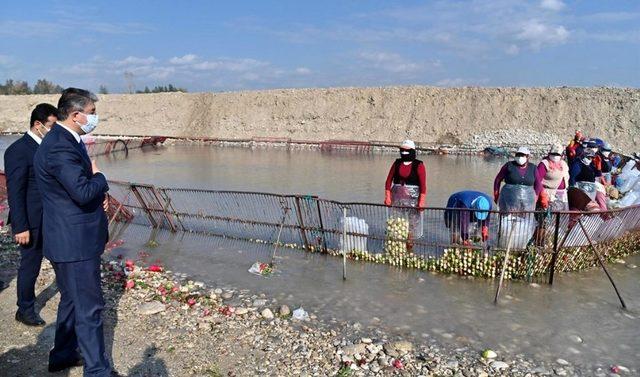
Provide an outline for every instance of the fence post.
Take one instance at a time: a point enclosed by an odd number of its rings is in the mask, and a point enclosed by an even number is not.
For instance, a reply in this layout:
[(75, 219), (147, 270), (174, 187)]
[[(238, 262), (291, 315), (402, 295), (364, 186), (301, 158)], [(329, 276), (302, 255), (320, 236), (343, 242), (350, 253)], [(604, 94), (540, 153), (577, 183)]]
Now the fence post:
[(170, 199), (165, 200), (164, 206), (163, 204), (162, 206), (162, 201), (160, 196), (155, 186), (152, 186), (152, 191), (154, 196), (162, 211), (164, 217), (167, 221), (168, 222), (172, 232), (174, 232), (177, 230), (175, 225), (168, 212), (168, 209), (170, 205), (171, 204)]
[(305, 226), (302, 215), (299, 197), (297, 196), (296, 195), (295, 199), (298, 221), (302, 238), (303, 243), (304, 241), (305, 249), (309, 251), (309, 243), (307, 238)]
[(555, 267), (559, 251), (558, 242), (560, 223), (560, 213), (556, 213), (555, 229), (554, 234), (553, 247), (553, 251), (551, 263), (550, 275), (549, 280), (549, 284), (552, 285), (554, 279)]
[(155, 219), (151, 213), (146, 203), (142, 197), (135, 184), (131, 184), (131, 189), (134, 194), (138, 200), (141, 206), (146, 213), (151, 223), (152, 227), (156, 228), (158, 225)]
[(320, 229), (321, 236), (322, 238), (322, 242), (323, 252), (327, 254), (327, 248), (325, 234), (325, 230), (324, 228), (322, 214), (320, 205), (320, 201), (318, 198), (314, 198), (315, 202), (316, 201), (318, 214)]
[(173, 205), (171, 197), (167, 194), (166, 189), (162, 188), (161, 187), (158, 191), (163, 199), (166, 203), (166, 209), (170, 209), (171, 211), (170, 213), (175, 216), (176, 219), (180, 225), (182, 229), (182, 231), (186, 231), (186, 229), (183, 223)]

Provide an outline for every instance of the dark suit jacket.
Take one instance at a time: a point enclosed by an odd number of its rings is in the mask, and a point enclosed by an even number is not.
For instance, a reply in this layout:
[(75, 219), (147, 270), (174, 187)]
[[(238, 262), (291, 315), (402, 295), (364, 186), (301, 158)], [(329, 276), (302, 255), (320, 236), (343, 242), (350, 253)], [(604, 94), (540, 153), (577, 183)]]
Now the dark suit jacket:
[(91, 259), (102, 254), (108, 237), (108, 223), (102, 204), (109, 186), (103, 174), (92, 174), (91, 163), (86, 152), (69, 131), (56, 124), (46, 136), (37, 151), (34, 160), (36, 179), (42, 194), (43, 204), (43, 254), (53, 262), (73, 262)]
[(8, 203), (10, 208), (9, 217), (9, 222), (12, 226), (12, 230), (14, 234), (20, 233), (29, 230), (34, 230), (40, 228), (42, 220), (42, 199), (35, 178), (33, 162), (35, 153), (38, 148), (38, 144), (32, 137), (25, 133), (22, 137), (10, 145), (5, 152), (4, 159), (8, 198)]

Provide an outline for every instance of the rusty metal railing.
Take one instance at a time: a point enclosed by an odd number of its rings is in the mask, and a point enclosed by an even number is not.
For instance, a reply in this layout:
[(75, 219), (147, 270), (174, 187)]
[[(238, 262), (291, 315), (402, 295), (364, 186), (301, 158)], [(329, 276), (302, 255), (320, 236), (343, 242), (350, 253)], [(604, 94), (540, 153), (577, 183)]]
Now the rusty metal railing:
[(85, 143), (89, 155), (93, 157), (101, 155), (105, 155), (117, 153), (122, 153), (126, 155), (130, 149), (134, 149), (141, 148), (147, 145), (154, 145), (163, 143), (166, 139), (165, 137), (161, 137), (153, 136), (154, 137), (134, 138), (106, 138), (104, 137), (92, 138), (91, 141)]

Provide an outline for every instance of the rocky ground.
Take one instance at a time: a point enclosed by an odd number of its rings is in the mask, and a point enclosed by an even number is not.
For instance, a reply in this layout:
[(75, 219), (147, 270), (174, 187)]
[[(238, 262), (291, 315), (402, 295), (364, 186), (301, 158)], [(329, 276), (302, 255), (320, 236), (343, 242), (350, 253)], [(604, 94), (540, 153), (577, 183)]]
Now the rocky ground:
[[(103, 265), (103, 282), (107, 307), (103, 315), (108, 348), (117, 371), (130, 376), (251, 376), (255, 375), (360, 376), (370, 375), (479, 376), (610, 375), (634, 373), (622, 366), (610, 370), (580, 371), (561, 359), (550, 365), (530, 360), (521, 355), (496, 355), (493, 351), (442, 346), (432, 339), (395, 339), (380, 331), (367, 332), (357, 323), (323, 322), (311, 313), (303, 313), (262, 295), (255, 295), (245, 290), (216, 288), (188, 280), (187, 276), (166, 270), (146, 252), (140, 252), (136, 260), (121, 260), (108, 250)], [(59, 298), (50, 264), (44, 263), (37, 285), (38, 307), (47, 323), (45, 328), (29, 328), (13, 320), (15, 305), (15, 272), (20, 252), (7, 236), (5, 229), (0, 237), (0, 279), (11, 282), (11, 286), (0, 294), (0, 374), (10, 376), (33, 376), (46, 375), (47, 353), (53, 342), (56, 307)], [(82, 376), (81, 367), (58, 375)], [(118, 248), (117, 241), (107, 249)]]

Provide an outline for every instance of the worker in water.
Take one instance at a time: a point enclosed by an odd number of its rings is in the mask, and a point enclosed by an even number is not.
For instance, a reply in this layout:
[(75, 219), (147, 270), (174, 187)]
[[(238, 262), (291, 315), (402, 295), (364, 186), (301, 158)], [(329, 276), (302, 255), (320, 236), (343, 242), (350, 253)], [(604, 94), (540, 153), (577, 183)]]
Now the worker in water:
[(589, 149), (585, 150), (580, 159), (574, 161), (570, 168), (570, 177), (569, 186), (576, 186), (577, 182), (595, 182), (597, 177), (598, 177), (599, 173), (594, 164), (593, 165), (593, 160), (595, 156), (595, 153)]
[(570, 165), (577, 156), (579, 151), (577, 150), (581, 148), (583, 139), (584, 141), (584, 136), (580, 130), (576, 130), (574, 137), (566, 148), (566, 153), (567, 159)]
[(569, 166), (562, 158), (562, 146), (558, 144), (551, 147), (547, 156), (538, 164), (537, 171), (537, 176), (541, 178), (543, 189), (540, 194), (538, 202), (539, 209), (547, 209), (550, 205), (553, 210), (568, 210), (568, 203), (567, 190), (569, 186)]
[(606, 186), (611, 185), (611, 172), (613, 168), (612, 153), (611, 147), (608, 143), (604, 143), (603, 145), (599, 147), (598, 151), (595, 155), (593, 162), (594, 166), (600, 173), (600, 182)]
[[(415, 143), (411, 140), (404, 140), (400, 147), (400, 158), (393, 163), (388, 174), (385, 185), (385, 205), (390, 206), (425, 208), (427, 187), (426, 180), (426, 169), (424, 163), (416, 158), (416, 150)], [(414, 238), (418, 238), (422, 236), (422, 229), (421, 225), (422, 215), (413, 210), (409, 214), (410, 232)]]
[(472, 233), (472, 224), (477, 225), (476, 229), (482, 241), (487, 241), (489, 232), (489, 212), (492, 208), (491, 203), (491, 197), (481, 192), (468, 190), (454, 193), (449, 197), (444, 215), (445, 224), (450, 230), (452, 243), (459, 243), (460, 239), (466, 245), (470, 245), (470, 233)]
[(607, 210), (606, 201), (606, 194), (602, 188), (598, 187), (596, 181), (600, 179), (601, 173), (596, 167), (593, 162), (593, 160), (596, 155), (591, 148), (586, 148), (582, 156), (579, 160), (574, 161), (570, 168), (570, 178), (569, 183), (570, 185), (578, 188), (587, 194), (591, 200), (597, 203), (601, 210)]
[[(527, 147), (519, 147), (515, 154), (515, 159), (504, 164), (494, 180), (494, 201), (498, 204), (500, 211), (506, 212), (531, 211), (535, 210), (535, 204), (539, 195), (542, 190), (541, 178), (537, 175), (537, 170), (535, 165), (529, 162), (530, 152)], [(503, 180), (505, 184), (501, 189), (500, 187)]]
[(587, 139), (585, 146), (584, 151), (589, 151), (595, 154), (599, 151), (599, 146), (597, 141), (596, 140), (598, 139)]

